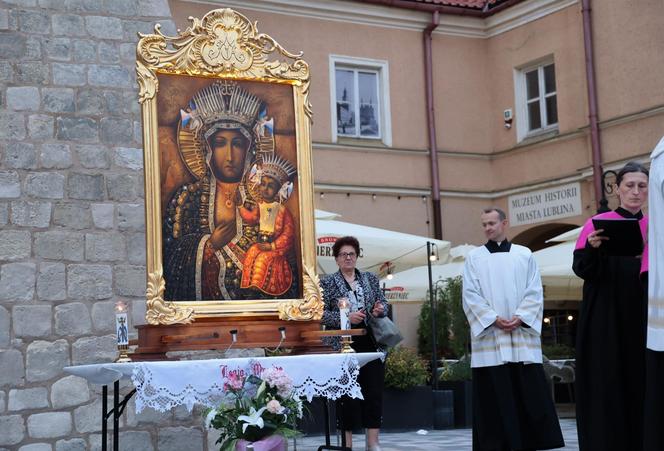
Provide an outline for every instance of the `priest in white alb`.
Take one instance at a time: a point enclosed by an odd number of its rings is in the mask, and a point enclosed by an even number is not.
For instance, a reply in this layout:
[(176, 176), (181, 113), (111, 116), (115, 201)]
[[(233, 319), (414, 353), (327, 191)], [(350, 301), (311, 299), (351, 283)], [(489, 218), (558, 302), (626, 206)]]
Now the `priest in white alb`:
[(500, 208), (486, 208), (481, 216), (482, 227), (488, 240), (486, 244), (471, 251), (466, 258), (463, 274), (463, 307), (471, 328), (471, 357), (473, 396), (473, 451), (518, 451), (551, 449), (563, 447), (564, 442), (550, 391), (543, 368), (540, 336), (543, 312), (543, 292), (539, 271), (532, 253), (528, 248), (510, 243), (506, 237), (507, 221), (505, 213)]

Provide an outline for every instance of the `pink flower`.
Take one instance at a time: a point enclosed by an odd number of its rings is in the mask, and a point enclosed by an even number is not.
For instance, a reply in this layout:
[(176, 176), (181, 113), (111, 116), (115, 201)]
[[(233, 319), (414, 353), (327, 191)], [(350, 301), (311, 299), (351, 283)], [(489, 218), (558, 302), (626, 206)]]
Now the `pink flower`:
[(276, 388), (280, 396), (286, 397), (290, 395), (292, 391), (293, 385), (291, 378), (281, 369), (272, 367), (264, 371), (262, 375), (262, 379), (266, 382), (267, 385), (273, 388)]
[(240, 377), (237, 373), (231, 372), (228, 377), (225, 385), (227, 389), (228, 388), (235, 390), (241, 390), (243, 387), (244, 383), (243, 378)]
[(275, 414), (279, 414), (283, 412), (284, 408), (279, 402), (278, 400), (270, 400), (267, 404), (267, 410), (271, 413)]

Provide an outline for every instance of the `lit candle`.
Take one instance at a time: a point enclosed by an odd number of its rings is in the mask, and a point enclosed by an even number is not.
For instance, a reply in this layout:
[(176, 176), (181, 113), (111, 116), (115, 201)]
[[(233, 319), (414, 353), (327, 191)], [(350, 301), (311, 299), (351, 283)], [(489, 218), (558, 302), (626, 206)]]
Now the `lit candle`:
[(342, 297), (338, 299), (338, 304), (340, 315), (340, 330), (346, 330), (350, 329), (350, 322), (349, 318), (350, 308), (350, 304), (348, 298)]
[(120, 346), (128, 346), (128, 324), (126, 308), (126, 304), (122, 301), (118, 301), (115, 306), (116, 314), (116, 323), (117, 345)]

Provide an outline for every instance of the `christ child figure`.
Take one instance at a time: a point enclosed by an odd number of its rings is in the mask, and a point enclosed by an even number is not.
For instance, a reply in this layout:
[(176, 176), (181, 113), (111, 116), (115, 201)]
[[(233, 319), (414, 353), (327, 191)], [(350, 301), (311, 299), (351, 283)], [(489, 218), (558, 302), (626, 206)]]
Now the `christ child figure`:
[(246, 204), (239, 208), (239, 212), (246, 224), (259, 224), (258, 242), (249, 247), (244, 259), (240, 288), (253, 288), (272, 296), (280, 296), (287, 292), (292, 285), (293, 271), (289, 261), (292, 253), (296, 235), (294, 221), (290, 212), (283, 204), (292, 193), (293, 185), (291, 179), (296, 171), (290, 162), (276, 155), (264, 156), (261, 162), (253, 167), (249, 176), (250, 183), (258, 193), (258, 205)]

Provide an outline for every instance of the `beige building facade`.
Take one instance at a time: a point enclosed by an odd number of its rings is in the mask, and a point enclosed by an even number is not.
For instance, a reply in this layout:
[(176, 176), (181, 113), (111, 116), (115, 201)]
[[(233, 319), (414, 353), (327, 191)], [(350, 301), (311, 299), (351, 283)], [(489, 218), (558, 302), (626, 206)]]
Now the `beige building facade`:
[[(597, 210), (590, 134), (582, 4), (579, 0), (522, 0), (484, 18), (442, 13), (432, 36), (433, 95), (442, 217), (442, 237), (454, 244), (483, 242), (477, 214), (486, 205), (498, 205), (508, 212), (517, 241), (537, 248), (547, 238), (581, 223)], [(255, 0), (194, 1), (172, 0), (170, 4), (176, 27), (187, 28), (189, 16), (200, 17), (213, 8), (229, 6), (248, 16), (290, 51), (302, 50), (312, 72), (314, 174), (317, 208), (341, 213), (343, 220), (423, 235), (434, 236), (425, 80), (424, 30), (432, 21), (433, 13), (355, 1)], [(664, 131), (664, 80), (656, 74), (664, 67), (664, 36), (657, 31), (664, 18), (660, 0), (640, 2), (594, 1), (591, 15), (602, 170), (615, 169), (630, 160), (644, 161)], [(343, 129), (344, 109), (354, 95), (359, 98), (356, 130)], [(350, 73), (355, 75), (355, 92), (344, 99), (339, 86)], [(361, 123), (362, 107), (372, 107), (377, 130)], [(401, 2), (401, 4), (456, 4), (485, 2)], [(616, 202), (609, 194), (610, 207)]]

